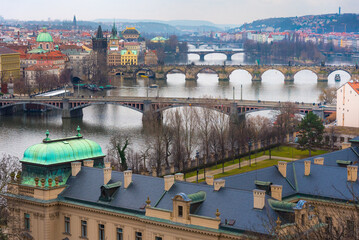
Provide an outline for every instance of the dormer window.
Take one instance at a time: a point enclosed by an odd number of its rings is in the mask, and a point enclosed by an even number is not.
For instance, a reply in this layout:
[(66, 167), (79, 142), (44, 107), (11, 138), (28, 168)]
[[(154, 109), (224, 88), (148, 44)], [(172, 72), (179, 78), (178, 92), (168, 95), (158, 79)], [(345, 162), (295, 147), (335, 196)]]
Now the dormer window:
[(183, 206), (178, 206), (178, 217), (183, 217)]

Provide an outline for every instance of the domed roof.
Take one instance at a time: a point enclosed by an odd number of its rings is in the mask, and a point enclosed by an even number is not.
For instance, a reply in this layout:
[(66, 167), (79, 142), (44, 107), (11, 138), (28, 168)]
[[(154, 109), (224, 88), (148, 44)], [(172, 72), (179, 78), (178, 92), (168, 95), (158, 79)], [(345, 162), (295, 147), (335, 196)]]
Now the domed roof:
[(36, 144), (28, 148), (27, 148), (21, 161), (23, 163), (29, 163), (43, 165), (49, 165), (63, 163), (100, 157), (105, 157), (99, 144), (93, 141), (83, 138), (80, 133), (76, 136), (67, 138), (51, 140), (48, 137), (42, 141), (44, 143)]
[(131, 34), (131, 35), (136, 34), (140, 35), (138, 34), (140, 34), (138, 30), (137, 30), (133, 27), (129, 28), (131, 27), (127, 27), (126, 29), (122, 31), (122, 35)]
[(40, 42), (53, 42), (53, 39), (51, 35), (47, 32), (46, 33), (46, 28), (43, 28), (43, 31), (37, 36), (37, 40), (35, 41)]

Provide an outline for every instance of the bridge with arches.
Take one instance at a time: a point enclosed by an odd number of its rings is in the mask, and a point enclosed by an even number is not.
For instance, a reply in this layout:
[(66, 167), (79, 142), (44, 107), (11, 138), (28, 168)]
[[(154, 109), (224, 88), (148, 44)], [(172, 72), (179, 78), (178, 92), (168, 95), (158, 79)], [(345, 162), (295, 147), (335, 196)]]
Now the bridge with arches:
[[(272, 101), (233, 100), (224, 99), (202, 98), (176, 98), (160, 97), (132, 97), (118, 96), (116, 97), (94, 97), (90, 98), (70, 97), (31, 97), (33, 98), (26, 97), (6, 99), (0, 99), (0, 115), (4, 115), (13, 113), (18, 105), (38, 105), (53, 109), (57, 109), (62, 111), (62, 118), (82, 117), (83, 113), (82, 109), (94, 105), (104, 105), (108, 104), (117, 105), (129, 108), (139, 112), (143, 114), (143, 120), (149, 119), (153, 119), (154, 116), (158, 118), (162, 117), (162, 112), (170, 108), (190, 106), (191, 107), (200, 107), (209, 108), (230, 116), (236, 118), (240, 115), (250, 112), (271, 109), (280, 109), (280, 103)], [(326, 115), (336, 111), (336, 106), (328, 106), (325, 108), (319, 108), (312, 104), (306, 103), (296, 104), (300, 112), (305, 113), (312, 111), (316, 111)]]
[(156, 80), (166, 80), (167, 74), (174, 72), (179, 72), (184, 74), (186, 80), (197, 80), (198, 74), (203, 72), (210, 71), (218, 75), (219, 81), (228, 81), (231, 74), (237, 70), (242, 70), (246, 71), (251, 75), (252, 81), (262, 81), (262, 77), (265, 72), (269, 70), (276, 70), (282, 73), (286, 82), (293, 82), (295, 74), (304, 70), (308, 70), (316, 74), (319, 83), (328, 81), (328, 76), (332, 73), (339, 70), (345, 71), (350, 75), (352, 79), (359, 79), (359, 69), (358, 65), (354, 66), (297, 66), (275, 65), (263, 65), (259, 66), (255, 65), (159, 65), (157, 66), (121, 66), (112, 69), (111, 74), (116, 75), (120, 75), (127, 79), (135, 79), (140, 71), (146, 70), (149, 73), (154, 76)]
[(207, 55), (216, 53), (217, 54), (223, 54), (225, 55), (227, 59), (225, 60), (230, 61), (232, 60), (232, 56), (238, 53), (244, 53), (244, 50), (239, 50), (221, 49), (216, 49), (214, 50), (207, 50), (209, 51), (203, 50), (195, 50), (191, 51), (190, 49), (187, 53), (188, 54), (194, 54), (199, 56), (200, 57), (200, 61), (205, 61), (205, 56)]

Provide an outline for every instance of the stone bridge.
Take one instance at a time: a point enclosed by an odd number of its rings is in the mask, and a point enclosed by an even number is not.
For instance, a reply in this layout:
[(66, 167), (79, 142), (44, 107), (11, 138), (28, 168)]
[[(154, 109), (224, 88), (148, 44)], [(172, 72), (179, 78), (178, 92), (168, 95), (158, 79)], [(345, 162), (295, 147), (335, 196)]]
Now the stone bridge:
[[(170, 108), (181, 107), (185, 106), (209, 108), (220, 112), (236, 119), (240, 115), (250, 112), (271, 109), (277, 109), (281, 106), (278, 102), (268, 101), (233, 100), (223, 99), (201, 98), (168, 98), (164, 97), (160, 98), (150, 97), (129, 97), (119, 96), (117, 97), (100, 97), (94, 98), (64, 97), (37, 97), (27, 98), (29, 97), (6, 99), (0, 99), (0, 115), (10, 114), (16, 110), (15, 106), (34, 105), (39, 105), (45, 108), (57, 109), (62, 111), (62, 118), (82, 117), (83, 113), (82, 109), (92, 105), (104, 105), (108, 104), (117, 105), (129, 108), (142, 113), (143, 115), (143, 120), (152, 119), (154, 116), (161, 119), (162, 112)], [(312, 104), (303, 103), (297, 105), (300, 112), (305, 113), (311, 111), (315, 111), (327, 115), (336, 111), (336, 106), (329, 106), (325, 108), (319, 108)]]
[(246, 70), (251, 76), (253, 81), (261, 81), (263, 73), (269, 70), (277, 70), (283, 74), (286, 82), (293, 82), (295, 74), (303, 70), (309, 70), (316, 74), (319, 82), (324, 82), (328, 81), (328, 77), (333, 71), (342, 70), (350, 74), (352, 79), (359, 79), (359, 69), (358, 65), (354, 66), (296, 66), (274, 65), (265, 65), (261, 66), (253, 65), (159, 65), (157, 66), (121, 66), (112, 69), (111, 74), (116, 75), (121, 75), (126, 79), (135, 79), (140, 71), (147, 71), (153, 74), (157, 80), (165, 80), (168, 74), (174, 72), (182, 72), (185, 76), (186, 80), (197, 80), (198, 74), (209, 71), (217, 74), (220, 81), (228, 81), (232, 72), (236, 70)]
[(226, 55), (227, 59), (225, 60), (230, 61), (231, 61), (233, 55), (238, 53), (242, 53), (245, 51), (241, 50), (215, 50), (205, 51), (201, 51), (195, 50), (197, 51), (188, 51), (187, 54), (194, 54), (199, 55), (200, 59), (200, 61), (205, 61), (205, 56), (209, 54), (218, 53)]

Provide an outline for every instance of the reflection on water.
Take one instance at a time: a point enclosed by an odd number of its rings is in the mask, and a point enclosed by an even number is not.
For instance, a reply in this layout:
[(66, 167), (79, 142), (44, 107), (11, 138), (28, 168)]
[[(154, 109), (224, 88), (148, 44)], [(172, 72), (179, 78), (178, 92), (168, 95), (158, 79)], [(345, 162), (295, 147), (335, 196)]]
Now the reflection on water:
[[(218, 98), (232, 98), (234, 89), (236, 99), (240, 99), (242, 94), (242, 99), (283, 101), (316, 102), (319, 94), (323, 88), (330, 86), (338, 87), (349, 80), (350, 76), (346, 72), (336, 71), (329, 76), (328, 82), (317, 82), (316, 75), (310, 71), (302, 71), (295, 74), (293, 83), (284, 83), (284, 77), (280, 72), (272, 70), (263, 73), (263, 82), (252, 82), (250, 74), (243, 70), (236, 70), (230, 76), (230, 82), (219, 82), (216, 74), (199, 73), (197, 81), (185, 81), (185, 75), (178, 73), (167, 75), (167, 81), (157, 81), (145, 79), (129, 80), (123, 80), (116, 76), (111, 79), (111, 83), (119, 88), (106, 91), (94, 93), (84, 90), (80, 90), (80, 95), (115, 96), (160, 96), (177, 98), (182, 97), (197, 97), (210, 96)], [(61, 120), (61, 112), (54, 110), (41, 115), (17, 113), (12, 116), (0, 116), (0, 153), (8, 153), (21, 157), (25, 149), (33, 144), (40, 143), (45, 136), (45, 131), (49, 129), (51, 138), (75, 135), (77, 124), (81, 127), (83, 136), (98, 142), (102, 147), (105, 154), (110, 136), (119, 132), (131, 136), (133, 148), (140, 148), (144, 143), (144, 135), (142, 125), (142, 114), (138, 112), (124, 107), (108, 105), (96, 105), (85, 108), (83, 119)], [(334, 77), (337, 72), (341, 75), (341, 82), (335, 82)], [(148, 88), (147, 86), (154, 83), (158, 84), (160, 88)], [(239, 62), (243, 60), (239, 53), (232, 58), (237, 58)]]

